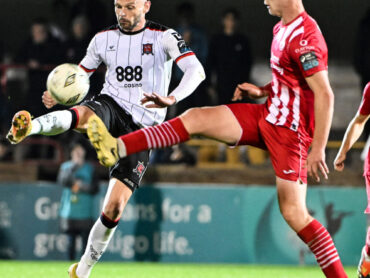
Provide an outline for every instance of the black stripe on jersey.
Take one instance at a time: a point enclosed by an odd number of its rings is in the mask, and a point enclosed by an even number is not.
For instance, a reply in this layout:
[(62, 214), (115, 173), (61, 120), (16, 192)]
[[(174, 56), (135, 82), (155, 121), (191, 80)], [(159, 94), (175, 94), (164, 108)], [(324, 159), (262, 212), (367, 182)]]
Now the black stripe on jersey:
[(147, 20), (145, 27), (148, 29), (155, 31), (162, 31), (162, 32), (167, 30), (170, 28), (168, 27), (163, 25), (149, 20)]
[[(127, 65), (130, 66), (130, 61), (131, 45), (131, 35), (129, 38), (128, 56), (128, 58)], [(128, 88), (129, 92), (129, 102), (131, 102), (131, 95), (132, 97), (131, 87)]]
[[(143, 44), (145, 33), (145, 29), (142, 35), (141, 44), (142, 46)], [(142, 62), (143, 58), (143, 55), (140, 55), (141, 62), (140, 64), (142, 67), (143, 64), (143, 60)]]
[(121, 32), (119, 32), (119, 34), (117, 44), (116, 59), (116, 64), (118, 64), (118, 54), (119, 50), (118, 52), (121, 35)]
[(106, 42), (105, 57), (105, 61), (107, 61), (107, 56), (108, 42), (109, 41), (108, 38), (108, 31), (106, 34), (106, 37), (107, 35)]

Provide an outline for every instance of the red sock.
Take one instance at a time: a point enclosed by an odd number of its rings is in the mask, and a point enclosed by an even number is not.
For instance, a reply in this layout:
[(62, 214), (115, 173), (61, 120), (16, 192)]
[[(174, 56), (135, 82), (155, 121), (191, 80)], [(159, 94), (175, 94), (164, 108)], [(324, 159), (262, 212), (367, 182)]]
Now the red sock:
[(183, 124), (181, 119), (178, 117), (171, 120), (156, 126), (144, 128), (120, 137), (120, 138), (124, 143), (126, 147), (127, 156), (128, 155), (146, 150), (151, 149), (163, 148), (181, 143), (190, 139), (190, 137)]
[(304, 228), (297, 234), (308, 246), (315, 256), (318, 263), (320, 267), (324, 273), (326, 277), (333, 278), (348, 278), (344, 270), (338, 254), (333, 241), (329, 233), (321, 223), (316, 220), (313, 220)]
[(368, 256), (370, 256), (370, 226), (367, 231), (366, 239), (365, 250)]

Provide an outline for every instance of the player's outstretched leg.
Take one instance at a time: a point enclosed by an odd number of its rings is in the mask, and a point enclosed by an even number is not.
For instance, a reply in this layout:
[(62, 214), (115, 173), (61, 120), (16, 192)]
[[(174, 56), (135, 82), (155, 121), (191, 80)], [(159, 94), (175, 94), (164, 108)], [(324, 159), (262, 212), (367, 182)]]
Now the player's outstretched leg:
[(32, 127), (32, 121), (30, 113), (27, 111), (24, 110), (17, 112), (13, 117), (12, 121), (12, 125), (7, 135), (7, 139), (13, 144), (17, 144), (19, 143), (31, 133)]
[(361, 254), (361, 258), (358, 266), (358, 270), (357, 273), (359, 278), (370, 278), (370, 228), (369, 226), (367, 233), (366, 239), (366, 243), (362, 250)]
[(70, 110), (65, 110), (52, 112), (31, 120), (31, 116), (29, 112), (25, 111), (20, 111), (15, 114), (12, 121), (12, 125), (8, 133), (7, 138), (12, 144), (18, 144), (28, 136), (36, 134), (40, 134), (50, 136), (59, 134), (74, 128), (76, 127), (78, 118), (77, 110), (72, 109)]
[(27, 137), (32, 135), (39, 134), (49, 136), (57, 135), (70, 130), (77, 128), (81, 130), (84, 130), (87, 124), (87, 120), (91, 115), (95, 115), (92, 110), (85, 106), (76, 106), (76, 107), (66, 110), (57, 111), (46, 114), (31, 120), (31, 116), (29, 112), (25, 111), (20, 111), (15, 114), (12, 121), (12, 125), (8, 133), (7, 138), (12, 144), (18, 144)]
[(178, 144), (189, 140), (191, 135), (201, 135), (221, 141), (230, 144), (236, 144), (241, 137), (242, 130), (239, 123), (230, 109), (225, 106), (194, 108), (190, 109), (178, 117), (155, 126), (144, 128), (117, 138), (111, 136), (102, 122), (96, 117), (90, 117), (88, 123), (87, 132), (90, 140), (97, 151), (100, 162), (105, 166), (112, 166), (120, 157), (122, 158), (134, 153), (137, 153), (145, 150), (163, 148)]
[(121, 158), (125, 157), (133, 153), (139, 152), (143, 150), (155, 148), (163, 148), (181, 143), (188, 140), (190, 138), (180, 118), (176, 118), (162, 124), (152, 127), (145, 128), (134, 132), (122, 138), (114, 138), (109, 132), (99, 117), (91, 116), (88, 122), (87, 134), (96, 151), (99, 160), (102, 165), (108, 167), (112, 166)]

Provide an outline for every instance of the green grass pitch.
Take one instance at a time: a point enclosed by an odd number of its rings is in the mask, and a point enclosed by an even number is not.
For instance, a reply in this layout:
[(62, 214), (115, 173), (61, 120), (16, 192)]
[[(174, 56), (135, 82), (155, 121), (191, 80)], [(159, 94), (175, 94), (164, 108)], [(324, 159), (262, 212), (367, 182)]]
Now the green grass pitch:
[[(92, 273), (91, 278), (266, 278), (291, 278), (319, 278), (324, 277), (318, 266), (289, 266), (253, 265), (229, 264), (225, 265), (221, 264), (175, 264), (153, 263), (98, 263)], [(67, 271), (70, 264), (69, 262), (31, 262), (9, 261), (0, 261), (0, 278), (68, 278)], [(349, 277), (356, 277), (356, 267), (345, 267)]]

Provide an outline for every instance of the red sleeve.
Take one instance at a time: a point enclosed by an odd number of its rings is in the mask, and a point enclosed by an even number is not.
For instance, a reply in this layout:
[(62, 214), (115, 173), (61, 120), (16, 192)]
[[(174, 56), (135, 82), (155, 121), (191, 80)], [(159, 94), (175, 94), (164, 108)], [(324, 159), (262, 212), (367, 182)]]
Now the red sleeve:
[(366, 86), (363, 93), (363, 97), (359, 108), (359, 113), (362, 115), (369, 115), (370, 113), (370, 81)]
[(299, 67), (304, 77), (310, 76), (320, 71), (327, 70), (327, 65), (328, 53), (326, 44), (324, 38), (319, 30), (314, 30), (313, 32), (303, 31), (306, 29), (303, 29), (302, 33), (290, 39), (289, 48), (289, 53), (293, 60)]

